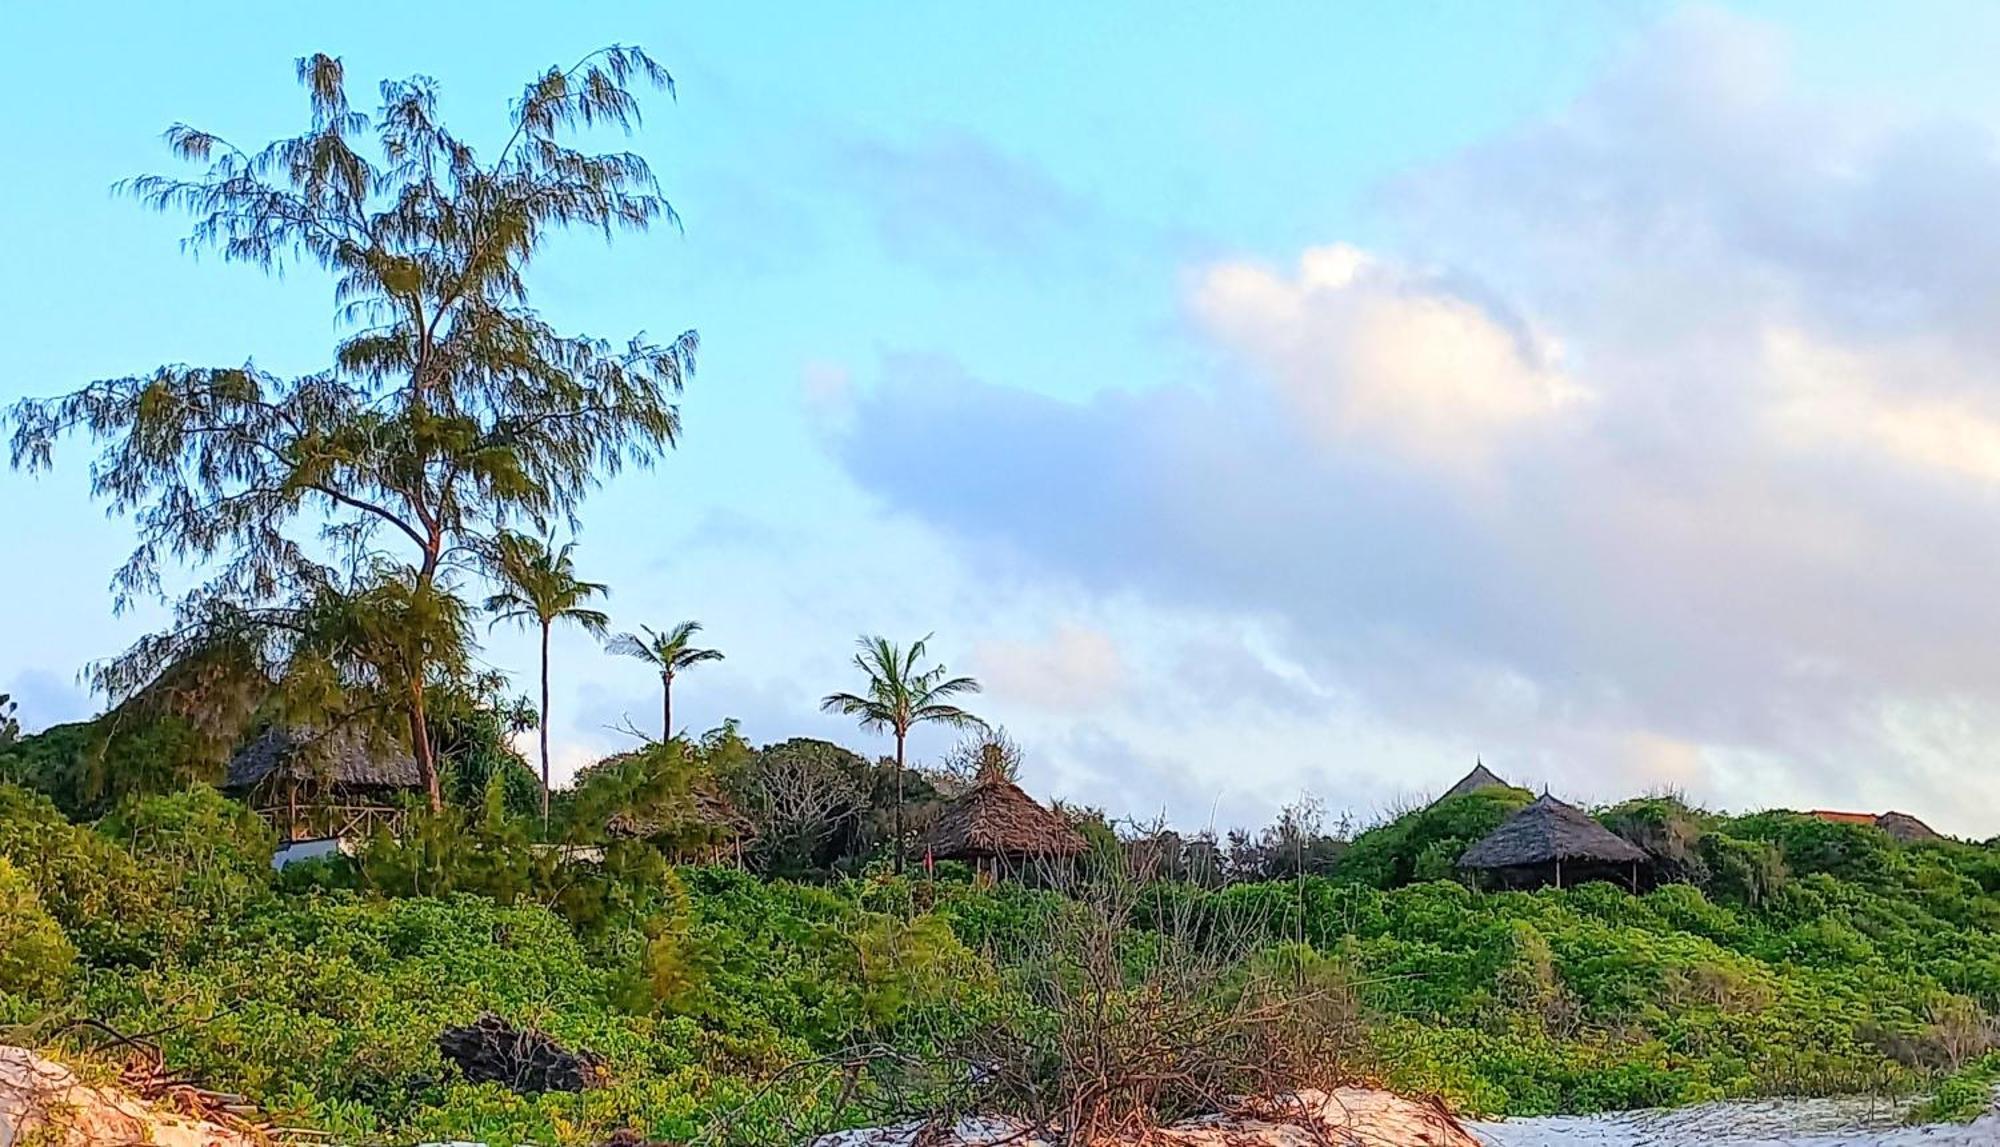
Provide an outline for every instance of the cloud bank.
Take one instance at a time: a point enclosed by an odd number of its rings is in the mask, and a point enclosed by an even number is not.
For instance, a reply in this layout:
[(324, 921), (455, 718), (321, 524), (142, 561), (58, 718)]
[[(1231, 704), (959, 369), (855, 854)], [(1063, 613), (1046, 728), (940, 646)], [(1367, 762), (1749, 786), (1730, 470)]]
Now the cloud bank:
[[(2000, 830), (1994, 734), (2000, 731), (2000, 617), (1989, 584), (2000, 546), (2000, 249), (2000, 163), (1991, 131), (1962, 123), (1902, 120), (1809, 97), (1789, 77), (1782, 41), (1763, 26), (1703, 13), (1667, 21), (1566, 110), (1400, 178), (1379, 194), (1398, 239), (1363, 252), (1338, 237), (1281, 258), (1226, 258), (1189, 270), (1182, 304), (1188, 331), (1211, 370), (1202, 385), (1131, 384), (1067, 403), (941, 360), (891, 356), (854, 399), (842, 464), (873, 495), (967, 545), (1008, 552), (1043, 577), (1105, 600), (1140, 600), (1162, 624), (1184, 614), (1240, 619), (1290, 685), (1245, 722), (1291, 741), (1265, 757), (1301, 779), (1339, 752), (1299, 698), (1318, 699), (1353, 735), (1403, 747), (1478, 745), (1489, 760), (1596, 797), (1670, 783), (1716, 803), (1902, 805), (1966, 833)], [(1041, 681), (1115, 653), (1020, 648), (999, 660)], [(1148, 687), (1130, 683), (1101, 706), (1141, 706)], [(1439, 758), (1422, 765), (1443, 782), (1468, 762)]]

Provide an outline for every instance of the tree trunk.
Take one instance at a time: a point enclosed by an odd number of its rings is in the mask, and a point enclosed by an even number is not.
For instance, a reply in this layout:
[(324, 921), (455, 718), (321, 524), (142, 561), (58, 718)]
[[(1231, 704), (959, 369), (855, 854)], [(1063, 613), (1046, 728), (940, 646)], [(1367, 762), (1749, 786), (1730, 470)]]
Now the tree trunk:
[(433, 747), (429, 738), (423, 686), (420, 677), (410, 687), (409, 720), (413, 753), (426, 789), (430, 809), (433, 813), (442, 812), (441, 787)]
[(664, 672), (662, 676), (663, 692), (663, 729), (662, 744), (669, 742), (673, 736), (671, 695), (672, 683), (672, 672)]
[(542, 791), (541, 796), (541, 811), (545, 838), (547, 836), (550, 818), (549, 695), (549, 653), (550, 623), (544, 620), (541, 631), (541, 698), (539, 732)]
[(895, 792), (893, 825), (893, 871), (900, 876), (904, 870), (904, 789), (903, 782), (906, 730), (897, 729), (896, 745)]
[[(424, 686), (427, 659), (421, 650), (416, 657), (416, 664), (410, 667), (410, 722), (413, 753), (426, 788), (429, 807), (433, 813), (441, 813), (443, 806), (440, 781), (433, 747), (429, 737)], [(442, 534), (438, 526), (432, 525), (430, 543), (417, 579), (418, 596), (431, 592), (442, 551)]]

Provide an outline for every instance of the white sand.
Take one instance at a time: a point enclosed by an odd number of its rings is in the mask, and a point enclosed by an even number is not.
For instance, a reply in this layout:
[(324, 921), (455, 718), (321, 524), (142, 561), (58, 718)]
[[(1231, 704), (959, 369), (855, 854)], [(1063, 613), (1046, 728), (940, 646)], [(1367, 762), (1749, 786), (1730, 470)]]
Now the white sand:
[(112, 1088), (100, 1089), (83, 1084), (66, 1068), (18, 1047), (0, 1046), (0, 1147), (103, 1147), (127, 1144), (149, 1144), (153, 1147), (252, 1147), (251, 1139), (232, 1130), (154, 1107)]
[(1672, 1110), (1632, 1112), (1584, 1117), (1553, 1117), (1475, 1124), (1472, 1129), (1493, 1147), (2000, 1147), (2000, 1111), (1991, 1112), (1972, 1124), (1909, 1127), (1901, 1122), (1901, 1109), (1860, 1100), (1776, 1100), (1713, 1104)]

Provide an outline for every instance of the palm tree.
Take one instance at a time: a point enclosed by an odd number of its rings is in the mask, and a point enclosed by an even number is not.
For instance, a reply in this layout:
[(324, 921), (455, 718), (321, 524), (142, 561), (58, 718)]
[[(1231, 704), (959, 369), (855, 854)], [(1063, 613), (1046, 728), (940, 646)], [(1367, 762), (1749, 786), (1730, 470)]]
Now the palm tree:
[(869, 680), (864, 694), (836, 693), (823, 698), (822, 710), (858, 718), (864, 731), (893, 731), (896, 743), (896, 791), (894, 815), (894, 868), (899, 874), (903, 868), (903, 782), (906, 736), (917, 724), (936, 723), (960, 729), (985, 729), (985, 722), (947, 701), (955, 696), (980, 692), (980, 685), (972, 677), (949, 677), (943, 664), (924, 670), (917, 669), (927, 652), (930, 635), (911, 644), (906, 650), (881, 636), (861, 636), (853, 663)]
[(679, 672), (697, 664), (722, 660), (725, 656), (718, 650), (691, 647), (691, 640), (703, 628), (698, 621), (684, 621), (663, 632), (641, 625), (639, 634), (623, 633), (614, 638), (605, 646), (609, 652), (636, 658), (655, 667), (660, 676), (663, 692), (663, 742), (673, 737), (671, 694), (674, 679)]
[(609, 596), (606, 585), (577, 579), (572, 559), (574, 541), (554, 550), (548, 542), (509, 531), (498, 536), (491, 557), (492, 574), (503, 589), (486, 600), (485, 609), (495, 615), (492, 625), (508, 622), (540, 628), (540, 699), (539, 732), (542, 789), (541, 800), (544, 828), (548, 824), (550, 797), (549, 720), (549, 645), (551, 629), (558, 622), (572, 622), (601, 639), (610, 621), (604, 612), (586, 607), (590, 599)]

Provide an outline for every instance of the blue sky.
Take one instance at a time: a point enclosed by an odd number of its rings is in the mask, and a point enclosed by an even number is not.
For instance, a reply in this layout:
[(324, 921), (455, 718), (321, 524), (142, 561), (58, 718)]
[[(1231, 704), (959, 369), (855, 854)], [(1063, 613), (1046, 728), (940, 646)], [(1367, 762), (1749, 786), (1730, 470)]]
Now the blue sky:
[[(2000, 731), (2000, 618), (1987, 600), (2000, 467), (2000, 345), (1986, 332), (2000, 292), (1994, 141), (2000, 15), (1980, 4), (1425, 4), (585, 6), (204, 6), (91, 13), (15, 4), (0, 12), (9, 178), (0, 219), (0, 401), (177, 361), (317, 370), (335, 333), (325, 281), (307, 272), (278, 280), (179, 252), (184, 224), (108, 194), (116, 179), (169, 166), (157, 134), (175, 119), (259, 142), (301, 122), (290, 60), (313, 50), (342, 55), (358, 103), (380, 77), (432, 74), (460, 131), (491, 134), (526, 76), (610, 42), (641, 43), (676, 74), (679, 100), (654, 99), (637, 138), (687, 225), (606, 246), (585, 235), (554, 246), (533, 272), (537, 302), (559, 325), (612, 337), (698, 328), (705, 348), (684, 406), (687, 444), (661, 469), (618, 479), (588, 505), (578, 555), (622, 626), (700, 617), (729, 660), (687, 678), (676, 709), (696, 730), (734, 715), (758, 741), (805, 733), (883, 747), (815, 711), (860, 632), (920, 636), (989, 686), (978, 708), (1024, 741), (1034, 790), (1184, 824), (1258, 822), (1303, 790), (1362, 815), (1451, 782), (1479, 754), (1505, 774), (1594, 800), (1670, 785), (1717, 805), (1901, 806), (1960, 832), (2000, 832), (1994, 734)], [(157, 622), (157, 611), (112, 617), (106, 583), (132, 535), (89, 502), (84, 449), (48, 475), (0, 474), (0, 507), (21, 557), (0, 566), (0, 680), (32, 727), (93, 711), (74, 674)], [(557, 642), (555, 740), (562, 769), (622, 744), (610, 726), (657, 710), (646, 674), (570, 634)], [(483, 656), (529, 680), (530, 643), (497, 632)]]

